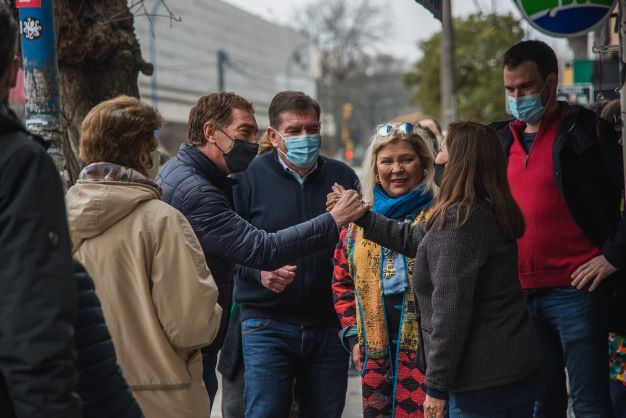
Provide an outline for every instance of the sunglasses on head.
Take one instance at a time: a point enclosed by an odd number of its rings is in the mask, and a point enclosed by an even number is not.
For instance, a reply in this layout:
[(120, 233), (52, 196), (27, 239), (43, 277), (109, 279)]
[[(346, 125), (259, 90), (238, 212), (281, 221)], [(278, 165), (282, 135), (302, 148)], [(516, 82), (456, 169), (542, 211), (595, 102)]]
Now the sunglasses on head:
[(408, 134), (412, 133), (416, 130), (416, 126), (412, 123), (408, 122), (404, 122), (399, 124), (385, 124), (379, 125), (376, 129), (377, 135), (384, 137), (391, 135), (394, 130), (396, 130), (402, 134)]

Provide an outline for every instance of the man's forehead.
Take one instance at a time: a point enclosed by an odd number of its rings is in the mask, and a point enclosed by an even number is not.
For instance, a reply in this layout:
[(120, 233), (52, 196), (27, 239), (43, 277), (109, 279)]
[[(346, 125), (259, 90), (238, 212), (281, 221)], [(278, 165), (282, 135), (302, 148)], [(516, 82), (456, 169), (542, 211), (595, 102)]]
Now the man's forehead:
[(280, 126), (284, 128), (289, 126), (293, 126), (312, 125), (319, 124), (318, 118), (314, 108), (311, 107), (305, 111), (289, 110), (284, 111), (279, 113)]
[(507, 75), (511, 77), (522, 78), (522, 77), (530, 79), (540, 78), (540, 74), (536, 63), (530, 60), (526, 60), (514, 67), (504, 66), (504, 72), (505, 78)]
[(231, 117), (231, 121), (230, 126), (235, 128), (246, 127), (250, 127), (257, 128), (257, 123), (253, 113), (247, 110), (237, 109), (239, 108), (233, 108)]

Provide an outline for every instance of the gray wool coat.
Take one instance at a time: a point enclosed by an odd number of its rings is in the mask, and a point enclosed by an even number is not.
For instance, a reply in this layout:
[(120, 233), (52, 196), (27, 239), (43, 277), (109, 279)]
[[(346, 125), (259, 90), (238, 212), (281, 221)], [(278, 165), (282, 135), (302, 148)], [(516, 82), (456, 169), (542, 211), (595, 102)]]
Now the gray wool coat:
[(360, 222), (365, 226), (365, 238), (410, 257), (416, 257), (413, 274), (414, 286), (421, 316), (421, 325), (427, 365), (426, 386), (439, 391), (455, 392), (495, 387), (521, 380), (540, 367), (540, 351), (534, 328), (527, 311), (526, 299), (518, 281), (516, 241), (506, 237), (485, 205), (473, 212), (466, 224), (459, 228), (455, 227), (456, 205), (447, 210), (444, 228), (435, 226), (425, 232), (423, 224), (413, 226), (386, 218), (372, 212)]

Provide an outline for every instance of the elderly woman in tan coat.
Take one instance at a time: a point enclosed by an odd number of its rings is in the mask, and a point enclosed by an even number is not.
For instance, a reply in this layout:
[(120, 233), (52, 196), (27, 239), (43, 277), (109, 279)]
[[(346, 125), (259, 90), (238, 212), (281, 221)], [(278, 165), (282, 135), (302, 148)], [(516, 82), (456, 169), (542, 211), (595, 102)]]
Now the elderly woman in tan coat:
[(93, 277), (122, 371), (146, 417), (196, 418), (209, 416), (209, 399), (203, 383), (200, 347), (208, 345), (216, 336), (222, 310), (217, 303), (217, 288), (207, 266), (200, 246), (188, 222), (182, 214), (161, 200), (161, 191), (152, 180), (158, 169), (159, 157), (154, 131), (161, 127), (162, 119), (156, 110), (134, 98), (122, 96), (99, 104), (90, 111), (81, 126), (80, 155), (87, 165), (81, 172), (79, 181), (67, 193), (67, 205), (74, 256), (82, 262)]

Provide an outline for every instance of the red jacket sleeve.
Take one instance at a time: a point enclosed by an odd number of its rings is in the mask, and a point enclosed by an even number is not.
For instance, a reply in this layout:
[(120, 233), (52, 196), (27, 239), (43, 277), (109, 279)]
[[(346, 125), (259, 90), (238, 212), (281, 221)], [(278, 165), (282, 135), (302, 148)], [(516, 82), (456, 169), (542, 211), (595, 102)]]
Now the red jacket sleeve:
[(334, 267), (332, 281), (332, 289), (334, 306), (340, 321), (343, 329), (351, 325), (356, 325), (356, 310), (354, 282), (349, 270), (349, 262), (347, 257), (346, 240), (347, 227), (344, 227), (341, 232), (339, 241), (334, 252), (333, 263)]

